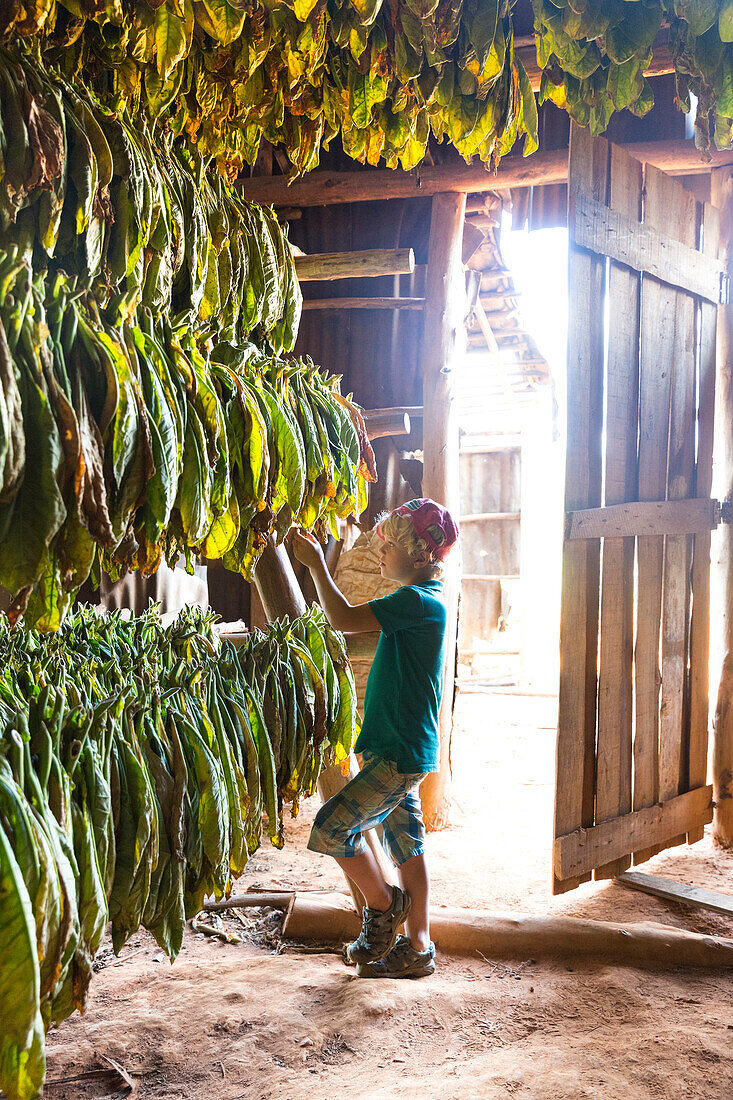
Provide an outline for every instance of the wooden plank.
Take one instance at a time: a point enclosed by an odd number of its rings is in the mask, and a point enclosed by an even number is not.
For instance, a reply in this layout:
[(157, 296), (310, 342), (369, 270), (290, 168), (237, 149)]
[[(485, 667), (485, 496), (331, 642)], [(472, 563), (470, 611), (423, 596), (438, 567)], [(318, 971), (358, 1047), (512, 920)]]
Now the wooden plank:
[[(597, 541), (564, 541), (563, 552), (560, 637), (560, 670), (554, 823), (555, 837), (594, 824), (595, 733), (600, 547)], [(597, 507), (601, 504), (601, 460), (605, 260), (577, 247), (569, 240), (569, 296), (572, 308), (569, 318), (567, 356), (567, 441), (565, 495), (565, 512)], [(587, 131), (571, 125), (569, 207), (570, 211), (579, 187), (602, 201), (606, 196), (609, 166), (609, 147), (605, 139), (593, 139)], [(558, 893), (574, 888), (590, 875), (575, 878), (554, 873), (553, 892)]]
[[(633, 536), (653, 536), (693, 534), (708, 532), (716, 527), (719, 522), (719, 502), (708, 498), (691, 498), (686, 500), (672, 501), (634, 502), (569, 513), (566, 520), (566, 539), (614, 538)], [(608, 435), (610, 444), (611, 435), (610, 429)]]
[[(687, 668), (690, 620), (692, 541), (688, 534), (666, 538), (663, 587), (659, 761), (659, 798), (664, 801), (686, 790), (685, 778), (689, 738), (689, 717)], [(688, 294), (677, 290), (674, 313), (675, 353), (671, 383), (667, 496), (670, 501), (688, 498), (693, 486), (695, 451), (696, 371), (696, 301)], [(679, 183), (671, 181), (666, 187), (670, 200), (666, 216), (669, 223), (668, 232), (679, 236), (683, 244), (691, 248), (699, 241), (699, 223), (696, 200)], [(684, 834), (667, 841), (668, 847), (685, 841)], [(676, 196), (671, 206), (673, 190)]]
[(509, 521), (521, 519), (521, 512), (486, 512), (482, 513), (477, 513), (460, 516), (459, 521), (461, 523), (481, 522), (492, 521)]
[[(362, 169), (346, 172), (315, 171), (288, 184), (286, 176), (253, 178), (238, 181), (247, 200), (266, 205), (302, 207), (412, 197), (428, 197), (445, 192), (477, 193), (513, 188), (566, 182), (568, 178), (568, 155), (566, 149), (534, 153), (528, 157), (503, 157), (495, 171), (482, 163), (467, 164), (422, 165), (410, 172), (394, 169)], [(710, 161), (705, 160), (692, 141), (670, 141), (635, 143), (622, 146), (633, 157), (675, 175), (704, 174), (712, 169), (733, 163), (733, 152), (710, 149)]]
[(729, 917), (733, 917), (733, 896), (711, 891), (640, 872), (627, 872), (617, 877), (617, 881), (623, 885), (663, 899), (713, 911)]
[[(647, 276), (642, 283), (641, 307), (638, 484), (638, 500), (659, 501), (666, 497), (670, 391), (676, 351), (674, 317), (677, 292)], [(664, 547), (661, 538), (642, 537), (637, 540), (637, 628), (634, 663), (635, 679), (635, 715), (633, 808), (637, 810), (659, 802), (659, 710), (661, 673), (659, 661)], [(676, 185), (655, 168), (647, 166), (645, 173), (645, 196), (644, 217), (654, 228), (667, 226), (675, 208)], [(634, 854), (635, 863), (648, 859), (653, 852), (647, 847)]]
[[(710, 579), (711, 538), (709, 533), (702, 532), (695, 537), (693, 547), (692, 588), (692, 616), (690, 646), (690, 717), (688, 771), (688, 784), (691, 789), (703, 785), (707, 778), (709, 710)], [(712, 493), (712, 469), (715, 389), (717, 308), (707, 303), (700, 303), (698, 318), (700, 337), (699, 341), (696, 494), (705, 495)], [(708, 254), (718, 256), (719, 212), (712, 206), (706, 203), (703, 209), (703, 249)], [(703, 831), (699, 829), (688, 833), (687, 841), (691, 844), (703, 839)]]
[(589, 196), (580, 195), (574, 206), (574, 223), (572, 229), (577, 244), (617, 261), (636, 271), (651, 274), (663, 282), (704, 298), (716, 305), (720, 300), (722, 266), (719, 262), (677, 239), (674, 234), (683, 232), (682, 226), (669, 222), (662, 232), (646, 224), (640, 226), (636, 220), (597, 202)]
[(422, 310), (424, 306), (424, 298), (394, 297), (354, 297), (347, 298), (304, 299), (302, 307), (304, 311), (346, 310), (351, 309), (404, 310)]
[[(715, 807), (713, 830), (713, 842), (723, 848), (733, 848), (733, 526), (726, 526), (717, 541), (716, 550), (717, 589), (722, 600), (716, 619), (716, 640), (722, 659), (713, 727), (712, 772)], [(733, 502), (733, 302), (718, 310), (716, 337), (717, 376), (715, 420), (716, 430), (715, 448), (717, 489), (724, 501)], [(726, 169), (713, 173), (711, 184), (712, 201), (720, 212), (720, 230), (719, 253), (728, 266), (729, 275), (733, 275), (733, 170)]]
[(357, 251), (299, 255), (294, 256), (296, 273), (300, 282), (315, 281), (329, 281), (346, 278), (375, 277), (389, 275), (412, 274), (415, 267), (414, 251), (410, 248), (402, 249), (372, 249)]
[[(634, 538), (607, 539), (603, 546), (601, 598), (601, 621), (597, 727), (596, 824), (631, 811), (632, 755), (633, 584)], [(605, 487), (603, 517), (599, 517), (601, 528), (610, 522), (609, 512), (619, 513), (628, 521), (629, 511), (641, 506), (622, 502), (634, 501), (637, 491), (637, 439), (639, 355), (639, 274), (612, 262), (609, 272), (610, 318), (606, 374)], [(641, 215), (642, 165), (616, 146), (612, 146), (609, 201), (614, 210), (638, 227)], [(614, 877), (631, 864), (626, 854), (620, 859), (594, 869), (595, 879)]]
[[(459, 476), (459, 432), (453, 393), (454, 368), (465, 351), (465, 328), (466, 298), (461, 249), (465, 212), (465, 195), (438, 194), (432, 199), (426, 283), (426, 306), (424, 311), (420, 358), (423, 387), (423, 469), (422, 486), (424, 495), (440, 502), (456, 515), (460, 509)], [(433, 830), (444, 828), (448, 823), (451, 783), (451, 752), (460, 580), (455, 574), (446, 578), (444, 594), (447, 610), (443, 699), (439, 713), (440, 771), (429, 775), (421, 786), (420, 795), (426, 828)]]
[(569, 834), (556, 837), (554, 848), (554, 874), (563, 879), (582, 875), (590, 869), (619, 858), (642, 845), (664, 846), (668, 838), (677, 836), (681, 831), (708, 824), (712, 819), (712, 785), (707, 785), (674, 798), (665, 803), (659, 803), (589, 828), (580, 828)]

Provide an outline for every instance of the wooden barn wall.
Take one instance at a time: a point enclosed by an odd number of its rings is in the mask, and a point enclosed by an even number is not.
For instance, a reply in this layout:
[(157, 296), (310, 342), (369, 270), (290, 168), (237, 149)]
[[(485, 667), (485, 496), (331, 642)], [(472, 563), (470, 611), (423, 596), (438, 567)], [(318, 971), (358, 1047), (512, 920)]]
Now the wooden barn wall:
[[(419, 311), (395, 310), (338, 310), (303, 311), (295, 355), (309, 356), (328, 372), (343, 376), (342, 392), (351, 392), (365, 409), (422, 405), (422, 383), (419, 363), (422, 315)], [(395, 276), (303, 283), (303, 299), (338, 297), (423, 296), (432, 202), (430, 198), (361, 203), (303, 209), (302, 217), (290, 223), (290, 240), (307, 253), (338, 252), (411, 247), (414, 251), (417, 268), (412, 276)], [(422, 447), (421, 421), (414, 419), (412, 435), (395, 440), (381, 439), (374, 444), (380, 478), (370, 495), (370, 520), (379, 512), (420, 493), (420, 472), (414, 463), (405, 463), (401, 453)]]

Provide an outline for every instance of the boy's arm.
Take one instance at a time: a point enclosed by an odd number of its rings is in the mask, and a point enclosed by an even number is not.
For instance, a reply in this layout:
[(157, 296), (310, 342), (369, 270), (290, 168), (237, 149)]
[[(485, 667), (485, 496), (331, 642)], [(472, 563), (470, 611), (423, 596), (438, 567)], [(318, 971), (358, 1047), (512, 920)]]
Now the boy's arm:
[(295, 532), (293, 546), (296, 558), (308, 567), (314, 582), (318, 596), (327, 618), (331, 626), (343, 632), (350, 633), (381, 630), (380, 625), (368, 603), (353, 605), (349, 603), (337, 587), (326, 566), (320, 544), (312, 537)]

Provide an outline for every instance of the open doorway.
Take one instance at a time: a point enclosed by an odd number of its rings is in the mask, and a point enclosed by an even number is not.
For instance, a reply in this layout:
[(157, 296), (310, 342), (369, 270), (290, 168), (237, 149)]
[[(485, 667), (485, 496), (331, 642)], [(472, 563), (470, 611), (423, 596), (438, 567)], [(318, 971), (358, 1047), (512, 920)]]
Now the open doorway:
[(540, 230), (514, 229), (510, 196), (489, 193), (478, 210), (467, 209), (467, 224), (481, 228), (486, 238), (468, 262), (469, 293), (472, 297), (467, 347), (456, 372), (456, 401), (460, 431), (461, 513), (463, 564), (459, 673), (462, 682), (473, 686), (556, 695), (563, 494), (565, 369), (567, 320), (567, 230), (558, 228)]

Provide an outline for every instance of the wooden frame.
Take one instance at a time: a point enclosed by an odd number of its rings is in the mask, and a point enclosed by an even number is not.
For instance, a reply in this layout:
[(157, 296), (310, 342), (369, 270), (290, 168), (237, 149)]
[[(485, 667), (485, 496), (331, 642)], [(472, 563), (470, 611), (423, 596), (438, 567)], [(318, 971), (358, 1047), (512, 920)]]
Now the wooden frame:
[[(570, 153), (569, 204), (571, 311), (568, 342), (568, 443), (561, 625), (561, 662), (555, 819), (554, 890), (561, 893), (589, 877), (610, 878), (667, 846), (699, 838), (712, 815), (712, 789), (706, 786), (708, 652), (710, 532), (720, 520), (720, 506), (710, 498), (712, 415), (715, 367), (712, 313), (720, 280), (715, 212), (655, 167), (641, 165), (621, 149), (572, 126)], [(705, 249), (701, 251), (701, 225), (705, 225)]]

